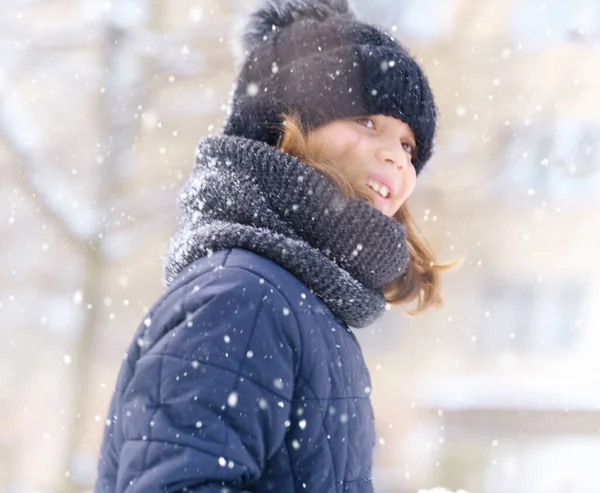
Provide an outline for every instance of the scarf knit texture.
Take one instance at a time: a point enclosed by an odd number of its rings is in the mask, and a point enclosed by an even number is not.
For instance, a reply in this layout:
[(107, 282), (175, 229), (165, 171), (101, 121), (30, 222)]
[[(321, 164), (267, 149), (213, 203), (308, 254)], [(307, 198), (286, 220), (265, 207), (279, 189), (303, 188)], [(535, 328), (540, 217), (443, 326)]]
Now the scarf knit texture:
[(180, 218), (178, 230), (172, 238), (164, 260), (164, 281), (167, 288), (194, 261), (222, 249), (237, 248), (245, 249), (270, 259), (290, 272), (307, 286), (311, 292), (321, 299), (336, 317), (349, 327), (360, 328), (372, 323), (383, 314), (387, 306), (382, 292), (385, 284), (404, 274), (409, 262), (405, 226), (386, 216), (362, 199), (345, 197), (339, 188), (321, 173), (300, 160), (264, 142), (234, 136), (208, 136), (198, 144), (193, 171), (179, 195)]

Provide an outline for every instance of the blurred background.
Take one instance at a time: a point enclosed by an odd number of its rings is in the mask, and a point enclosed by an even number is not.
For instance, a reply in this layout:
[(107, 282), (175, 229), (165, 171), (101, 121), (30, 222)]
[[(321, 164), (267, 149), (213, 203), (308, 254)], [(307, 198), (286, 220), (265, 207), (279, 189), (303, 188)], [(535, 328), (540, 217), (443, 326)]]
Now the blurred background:
[[(377, 325), (358, 331), (371, 371), (378, 432), (375, 478), (378, 493), (410, 492), (439, 485), (478, 493), (600, 493), (600, 261), (600, 0), (353, 0), (354, 8), (365, 18), (386, 27), (413, 52), (428, 73), (442, 113), (436, 154), (420, 177), (410, 208), (441, 260), (464, 257), (463, 267), (444, 276), (445, 308), (412, 319), (393, 309)], [(161, 293), (161, 257), (177, 224), (176, 194), (191, 169), (197, 140), (220, 130), (234, 76), (233, 27), (257, 1), (225, 0), (2, 0), (0, 16), (0, 493), (73, 493), (91, 490), (109, 400), (125, 348), (145, 313)]]

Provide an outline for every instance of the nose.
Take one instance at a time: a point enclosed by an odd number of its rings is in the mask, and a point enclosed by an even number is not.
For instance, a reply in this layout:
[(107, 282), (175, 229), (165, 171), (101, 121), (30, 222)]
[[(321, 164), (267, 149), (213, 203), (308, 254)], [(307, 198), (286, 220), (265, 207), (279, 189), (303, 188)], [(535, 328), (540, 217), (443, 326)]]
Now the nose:
[(393, 165), (400, 169), (404, 169), (407, 165), (408, 161), (407, 155), (399, 141), (394, 143), (388, 143), (379, 147), (376, 151), (376, 156), (379, 161)]

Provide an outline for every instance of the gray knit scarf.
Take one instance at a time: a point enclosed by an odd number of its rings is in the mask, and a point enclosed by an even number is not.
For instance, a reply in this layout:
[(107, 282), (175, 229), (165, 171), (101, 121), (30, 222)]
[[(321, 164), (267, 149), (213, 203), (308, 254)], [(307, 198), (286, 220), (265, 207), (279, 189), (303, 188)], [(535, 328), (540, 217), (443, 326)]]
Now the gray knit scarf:
[(272, 260), (292, 273), (326, 304), (334, 315), (349, 326), (357, 328), (366, 326), (382, 315), (386, 305), (382, 290), (384, 285), (405, 272), (409, 259), (404, 226), (381, 213), (359, 198), (348, 199), (329, 179), (300, 160), (268, 144), (239, 137), (211, 136), (199, 141), (193, 173), (179, 195), (180, 229), (171, 240), (164, 264), (165, 285), (169, 286), (181, 271), (194, 261), (221, 249), (238, 248), (249, 250)]

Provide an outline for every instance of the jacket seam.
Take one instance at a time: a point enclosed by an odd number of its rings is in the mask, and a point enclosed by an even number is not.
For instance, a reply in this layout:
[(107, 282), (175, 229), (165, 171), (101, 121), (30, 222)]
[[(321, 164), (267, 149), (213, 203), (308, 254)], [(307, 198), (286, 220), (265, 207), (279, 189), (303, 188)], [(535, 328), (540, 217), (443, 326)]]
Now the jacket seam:
[[(331, 445), (331, 441), (327, 437), (327, 428), (325, 420), (326, 420), (326, 409), (324, 414), (321, 408), (322, 422), (322, 429), (325, 436), (325, 441), (327, 442), (330, 453), (331, 458), (331, 462), (335, 478), (339, 477), (337, 471), (333, 450)], [(315, 397), (317, 396), (316, 392), (315, 392), (307, 379), (301, 375), (299, 376), (304, 382), (307, 388)], [(328, 400), (327, 398), (323, 400)]]
[[(241, 373), (237, 373), (235, 370), (210, 362), (202, 360), (190, 360), (172, 354), (162, 353), (155, 353), (146, 355), (146, 357), (159, 357), (164, 358), (166, 357), (176, 359), (182, 361), (196, 361), (200, 364), (206, 365), (224, 371), (231, 373), (239, 377), (242, 377)], [(273, 395), (291, 404), (294, 399), (290, 399), (277, 393), (265, 385), (255, 380), (251, 377), (244, 375), (243, 378), (251, 382), (257, 386), (263, 389), (269, 391)]]
[[(263, 307), (262, 301), (257, 308), (255, 317), (251, 327), (251, 330), (243, 353), (241, 354), (246, 354), (251, 343), (255, 330), (259, 316)], [(242, 361), (241, 361), (238, 369), (235, 373), (235, 379), (234, 386), (232, 392), (235, 392), (237, 395), (237, 391), (243, 368), (246, 363), (247, 359), (242, 357)], [(225, 444), (229, 443), (230, 428), (232, 428), (231, 423), (226, 427)], [(223, 451), (224, 451), (222, 455), (225, 456), (225, 452), (227, 448), (227, 445), (223, 445)], [(261, 475), (265, 464), (262, 464), (263, 467), (260, 467)], [(265, 290), (263, 289), (260, 299), (262, 300), (263, 295)], [(234, 431), (240, 436), (239, 429)], [(242, 446), (247, 449), (243, 443), (242, 441)], [(228, 411), (226, 414), (230, 414)]]
[[(241, 266), (227, 266), (228, 269), (237, 269), (248, 272), (252, 274), (260, 279), (264, 279), (265, 283), (272, 287), (286, 302), (290, 308), (290, 311), (293, 315), (295, 322), (298, 339), (301, 344), (300, 351), (301, 353), (298, 360), (298, 371), (303, 366), (304, 356), (302, 332), (300, 328), (302, 325), (299, 320), (296, 311), (291, 307), (293, 306), (291, 302), (284, 292), (283, 292), (274, 284), (269, 280), (259, 274), (255, 271)], [(298, 374), (295, 379), (297, 381)], [(281, 268), (285, 270), (282, 266)]]
[[(154, 443), (155, 444), (170, 445), (177, 448), (186, 449), (192, 449), (192, 450), (216, 457), (216, 455), (204, 449), (194, 446), (186, 444), (186, 445), (169, 440), (165, 439), (150, 438), (144, 439), (137, 438), (135, 439), (126, 439), (124, 443), (130, 442), (131, 443), (136, 443), (140, 442), (148, 445), (145, 449), (148, 449), (150, 444)], [(236, 461), (236, 465), (242, 468), (246, 471), (248, 471), (247, 466)], [(143, 465), (143, 469), (147, 469), (145, 462)]]
[[(347, 373), (343, 371), (344, 377), (344, 392), (348, 398), (348, 392), (349, 385)], [(348, 477), (349, 460), (348, 453), (346, 453), (344, 463), (345, 461), (344, 470), (344, 478)], [(355, 405), (349, 398), (346, 402), (347, 408), (346, 412), (350, 415), (355, 410), (350, 408), (350, 407)], [(350, 443), (350, 426), (345, 426), (344, 429), (346, 437), (346, 443)], [(340, 350), (338, 348), (338, 358), (341, 360)]]
[[(292, 400), (290, 400), (290, 415), (292, 412), (292, 403), (294, 400), (294, 395), (298, 386), (298, 381), (301, 376), (301, 369), (304, 363), (304, 343), (302, 335), (301, 324), (290, 300), (285, 293), (281, 290), (268, 279), (254, 271), (250, 269), (239, 266), (230, 266), (229, 268), (246, 271), (264, 280), (266, 284), (276, 291), (288, 305), (293, 315), (296, 326), (297, 335), (300, 346), (301, 344), (298, 360), (298, 366), (297, 373), (294, 378), (294, 388), (292, 394)], [(289, 466), (292, 476), (295, 488), (299, 485), (299, 482), (293, 462), (292, 457), (287, 439), (287, 431), (283, 440), (288, 456)], [(278, 395), (270, 389), (266, 390), (270, 390), (273, 395)], [(224, 267), (229, 254), (223, 263)], [(264, 386), (260, 385), (262, 388), (266, 388)], [(228, 251), (231, 253), (232, 249)]]
[[(161, 394), (161, 389), (163, 382), (163, 378), (164, 358), (161, 358), (159, 362), (159, 368), (158, 372), (159, 378), (157, 388), (157, 402), (158, 404), (152, 417), (150, 423), (155, 419), (159, 412), (163, 404)], [(147, 467), (147, 458), (149, 447), (146, 447), (144, 451), (144, 455), (142, 463), (144, 469), (148, 468)], [(184, 291), (181, 305), (184, 307), (188, 293), (187, 291)], [(150, 426), (148, 432), (148, 438), (152, 441), (152, 426)], [(181, 325), (182, 321), (178, 321), (170, 330), (174, 330)], [(168, 348), (171, 341), (169, 338), (165, 345), (165, 350)], [(160, 336), (162, 338), (168, 332), (166, 332)]]
[(370, 477), (363, 477), (365, 478), (361, 478), (350, 480), (345, 480), (338, 482), (344, 485), (356, 483), (363, 482), (372, 482), (372, 478)]

